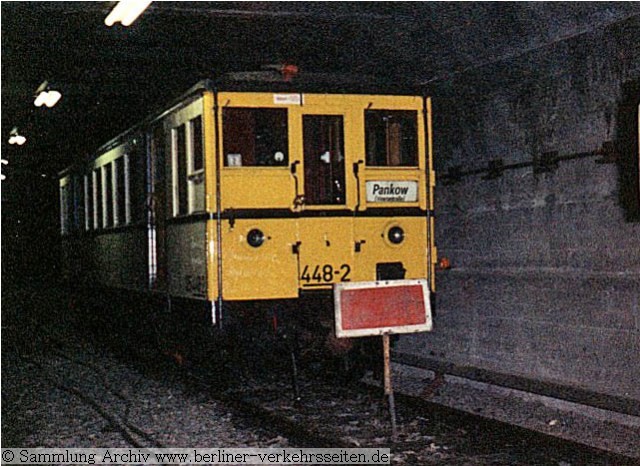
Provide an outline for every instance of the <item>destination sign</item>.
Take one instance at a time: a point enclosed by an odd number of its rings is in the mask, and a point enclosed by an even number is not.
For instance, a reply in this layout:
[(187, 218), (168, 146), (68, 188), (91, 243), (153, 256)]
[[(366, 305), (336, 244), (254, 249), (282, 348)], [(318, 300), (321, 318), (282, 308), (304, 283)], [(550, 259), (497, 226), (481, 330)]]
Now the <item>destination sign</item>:
[(417, 202), (418, 196), (418, 181), (366, 181), (366, 196), (367, 202)]

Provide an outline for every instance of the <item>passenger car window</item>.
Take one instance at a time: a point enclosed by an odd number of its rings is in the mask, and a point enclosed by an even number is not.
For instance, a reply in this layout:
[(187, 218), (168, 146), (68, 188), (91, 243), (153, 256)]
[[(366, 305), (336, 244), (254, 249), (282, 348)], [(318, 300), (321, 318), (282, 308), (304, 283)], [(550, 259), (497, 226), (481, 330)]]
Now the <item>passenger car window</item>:
[(79, 231), (84, 228), (85, 221), (84, 196), (84, 191), (83, 178), (80, 174), (73, 176), (73, 189), (74, 193), (73, 200), (73, 222), (72, 229), (75, 231)]
[(288, 158), (287, 109), (251, 108), (224, 108), (223, 115), (224, 165), (228, 167), (233, 166), (288, 166)]
[(418, 166), (417, 125), (417, 111), (389, 110), (365, 110), (366, 165), (371, 166), (391, 167), (396, 166)]
[(84, 205), (85, 213), (85, 230), (90, 231), (93, 226), (93, 182), (91, 174), (87, 174), (89, 175), (84, 175), (84, 195), (85, 207)]
[(128, 164), (126, 162), (126, 153), (124, 156), (119, 158), (114, 161), (115, 190), (114, 217), (114, 225), (123, 225), (128, 223), (127, 214), (127, 207), (128, 201), (127, 197), (128, 189), (126, 186), (127, 178), (126, 169)]
[(113, 173), (112, 164), (110, 163), (102, 167), (103, 179), (103, 192), (102, 190), (103, 198), (103, 227), (105, 228), (113, 226), (114, 215), (113, 186)]
[(67, 184), (60, 186), (60, 216), (61, 234), (65, 235), (70, 233), (71, 219), (70, 217), (71, 215), (69, 184)]
[(103, 205), (102, 198), (102, 168), (98, 168), (93, 171), (93, 197), (94, 209), (93, 213), (94, 217), (94, 229), (101, 229), (103, 220), (102, 215), (102, 209)]

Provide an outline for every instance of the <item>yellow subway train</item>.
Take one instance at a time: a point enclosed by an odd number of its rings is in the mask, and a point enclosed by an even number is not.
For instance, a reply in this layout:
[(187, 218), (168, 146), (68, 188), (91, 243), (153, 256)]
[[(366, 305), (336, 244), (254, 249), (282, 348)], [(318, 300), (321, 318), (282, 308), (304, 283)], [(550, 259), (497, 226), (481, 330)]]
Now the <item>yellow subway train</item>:
[[(354, 79), (326, 74), (266, 72), (229, 73), (215, 80), (202, 81), (164, 109), (100, 147), (98, 152), (60, 173), (60, 212), (64, 271), (71, 284), (123, 291), (194, 303), (212, 324), (223, 325), (236, 311), (250, 318), (252, 305), (299, 307), (306, 296), (331, 295), (332, 285), (341, 282), (427, 278), (434, 292), (434, 175), (432, 158), (431, 105), (430, 98), (360, 77)], [(316, 311), (295, 310), (307, 320), (316, 318)]]

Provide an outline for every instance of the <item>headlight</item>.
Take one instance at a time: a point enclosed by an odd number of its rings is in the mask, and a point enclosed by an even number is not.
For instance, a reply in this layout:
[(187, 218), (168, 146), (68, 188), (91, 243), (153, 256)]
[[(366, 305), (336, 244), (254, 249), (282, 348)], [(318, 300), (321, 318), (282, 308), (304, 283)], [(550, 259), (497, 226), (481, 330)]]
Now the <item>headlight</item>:
[(390, 228), (387, 234), (387, 237), (389, 241), (393, 244), (399, 244), (403, 242), (405, 234), (403, 229), (402, 228), (398, 226), (393, 226), (395, 227)]
[(249, 245), (255, 248), (259, 247), (260, 246), (264, 243), (265, 239), (265, 237), (262, 231), (258, 229), (253, 229), (251, 230), (250, 230), (247, 236), (247, 241)]

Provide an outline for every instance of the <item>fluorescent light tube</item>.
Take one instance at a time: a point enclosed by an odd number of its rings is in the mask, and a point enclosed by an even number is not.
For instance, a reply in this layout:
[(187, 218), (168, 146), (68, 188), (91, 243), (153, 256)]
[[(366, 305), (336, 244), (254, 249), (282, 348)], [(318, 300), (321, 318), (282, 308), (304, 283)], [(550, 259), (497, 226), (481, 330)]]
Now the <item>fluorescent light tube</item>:
[(121, 22), (123, 26), (130, 26), (146, 8), (150, 5), (151, 1), (145, 0), (121, 0), (105, 19), (105, 23), (107, 26), (111, 26), (117, 22)]

